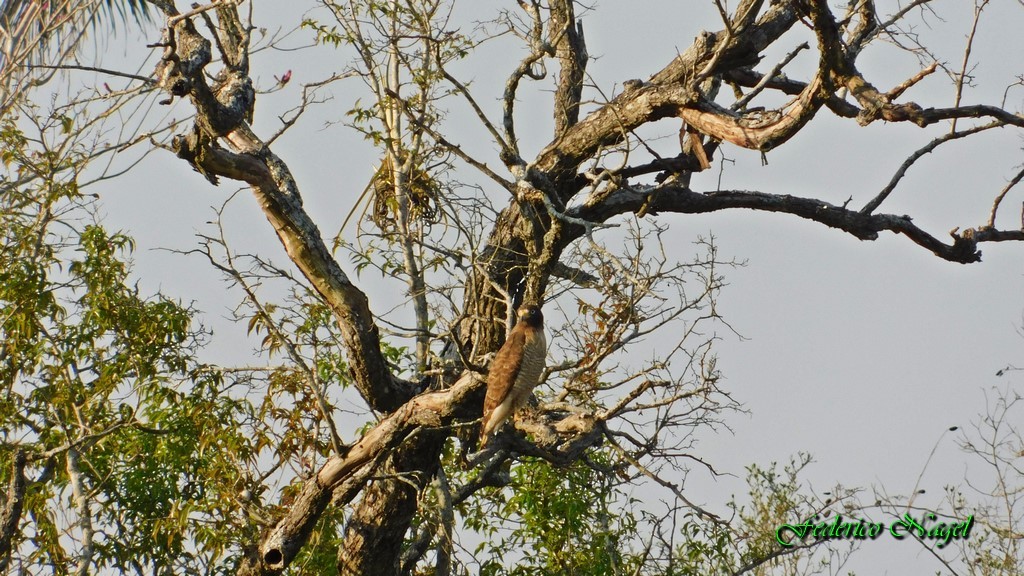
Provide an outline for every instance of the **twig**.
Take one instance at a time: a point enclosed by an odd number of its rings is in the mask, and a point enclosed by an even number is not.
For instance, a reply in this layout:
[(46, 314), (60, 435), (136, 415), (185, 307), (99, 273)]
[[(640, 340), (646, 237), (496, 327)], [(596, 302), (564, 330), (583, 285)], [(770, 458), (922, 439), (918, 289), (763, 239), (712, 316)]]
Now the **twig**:
[[(982, 11), (988, 3), (988, 0), (983, 0), (979, 3), (976, 1), (975, 5), (973, 23), (966, 43), (961, 69), (955, 83), (956, 89), (954, 103), (954, 108), (959, 108), (961, 102), (962, 94), (971, 52), (975, 35)], [(950, 133), (956, 132), (957, 119), (953, 118), (950, 129)]]
[(547, 76), (546, 69), (542, 69), (540, 73), (533, 72), (533, 65), (539, 62), (543, 66), (543, 58), (552, 49), (542, 38), (543, 32), (541, 18), (539, 12), (539, 6), (535, 1), (531, 7), (520, 0), (519, 5), (531, 16), (533, 23), (530, 40), (531, 48), (531, 53), (524, 58), (506, 81), (503, 96), (503, 124), (505, 131), (505, 141), (508, 149), (517, 157), (519, 156), (518, 138), (515, 133), (514, 111), (516, 95), (520, 81), (524, 76), (536, 80), (540, 80)]
[[(321, 380), (315, 368), (310, 366), (303, 357), (298, 348), (272, 316), (253, 288), (235, 265), (233, 255), (228, 249), (219, 215), (223, 212), (223, 206), (218, 212), (217, 226), (221, 236), (217, 238), (202, 235), (204, 248), (196, 251), (206, 256), (211, 265), (232, 279), (243, 291), (245, 296), (268, 331), (282, 346), (297, 368), (303, 375), (303, 379), (313, 395), (324, 422), (327, 426), (331, 439), (332, 447), (337, 454), (343, 453), (345, 448), (335, 425), (333, 417), (323, 392)], [(217, 262), (210, 249), (210, 243), (216, 243), (224, 248), (225, 264)]]
[(25, 64), (25, 67), (31, 69), (66, 70), (79, 70), (96, 72), (112, 76), (120, 77), (142, 81), (147, 84), (156, 84), (156, 80), (142, 76), (98, 67), (66, 64), (60, 65)]
[[(875, 30), (884, 31), (903, 18), (908, 13), (915, 8), (931, 2), (933, 0), (914, 0), (895, 13), (887, 20), (879, 25)], [(868, 36), (862, 39), (862, 44), (870, 40), (871, 36)]]
[(940, 145), (949, 141), (969, 136), (982, 131), (1003, 126), (1004, 122), (999, 120), (959, 132), (952, 132), (936, 138), (923, 147), (917, 150), (906, 159), (892, 177), (887, 185), (869, 202), (858, 212), (864, 215), (869, 215), (888, 197), (905, 175), (908, 169), (920, 158), (936, 149)]
[(742, 110), (758, 94), (765, 89), (770, 82), (778, 75), (781, 70), (799, 54), (801, 50), (809, 49), (809, 44), (805, 42), (800, 44), (766, 74), (760, 80), (749, 93), (744, 96), (730, 107), (733, 110)]
[(684, 496), (681, 490), (677, 485), (662, 478), (635, 459), (623, 448), (618, 443), (611, 435), (606, 433), (605, 436), (609, 443), (621, 457), (645, 476), (673, 492), (678, 499), (696, 512), (701, 516), (719, 525), (727, 524), (721, 518), (697, 505)]
[[(1002, 190), (995, 200), (992, 207), (988, 224), (989, 227), (995, 227), (995, 222), (997, 211), (1002, 201), (1009, 191), (1021, 181), (1024, 177), (1024, 169), (1022, 169)], [(1024, 222), (1022, 222), (1022, 227), (1024, 227)]]
[(739, 25), (733, 26), (720, 3), (716, 0), (716, 3), (723, 17), (725, 32), (724, 36), (718, 44), (710, 60), (692, 82), (692, 86), (698, 86), (713, 73), (723, 55), (728, 49), (737, 36), (745, 31), (751, 20), (756, 14), (762, 2), (758, 0), (749, 0), (742, 3), (737, 9), (734, 19)]
[(438, 62), (439, 69), (444, 78), (456, 88), (456, 91), (462, 95), (473, 110), (477, 117), (490, 134), (495, 141), (503, 150), (507, 149), (511, 151), (511, 148), (488, 118), (466, 86), (442, 67), (440, 62)]
[(938, 62), (934, 62), (924, 69), (891, 90), (886, 95), (890, 101), (896, 100), (900, 96), (908, 89), (936, 70), (938, 66)]
[(232, 0), (215, 0), (209, 4), (197, 7), (188, 12), (179, 14), (173, 17), (168, 20), (168, 27), (172, 27), (182, 20), (196, 16), (217, 8), (221, 6), (229, 6), (237, 4)]

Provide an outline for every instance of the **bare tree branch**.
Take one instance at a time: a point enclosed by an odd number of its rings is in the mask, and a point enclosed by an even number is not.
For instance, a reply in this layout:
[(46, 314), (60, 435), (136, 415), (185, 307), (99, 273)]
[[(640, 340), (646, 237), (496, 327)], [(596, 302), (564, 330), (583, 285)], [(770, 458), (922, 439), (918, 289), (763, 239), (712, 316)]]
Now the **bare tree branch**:
[(893, 192), (908, 170), (917, 160), (930, 153), (943, 144), (949, 141), (962, 138), (990, 129), (1005, 126), (1003, 122), (995, 121), (986, 124), (958, 132), (952, 132), (936, 138), (910, 155), (896, 171), (888, 184), (870, 201), (859, 211), (863, 214), (870, 214), (875, 211), (886, 198)]
[[(833, 205), (817, 199), (746, 191), (723, 191), (700, 193), (670, 185), (642, 190), (622, 189), (608, 197), (601, 205), (570, 210), (570, 215), (584, 220), (601, 222), (615, 215), (640, 210), (650, 195), (652, 199), (648, 209), (651, 214), (662, 212), (689, 213), (704, 213), (733, 208), (742, 208), (791, 214), (842, 230), (862, 240), (876, 240), (879, 232), (885, 230), (905, 235), (917, 244), (946, 260), (962, 263), (980, 262), (981, 253), (977, 248), (981, 242), (1024, 241), (1024, 231), (1002, 231), (986, 228), (950, 232), (953, 242), (946, 244), (914, 225), (910, 217), (885, 214), (867, 214)], [(657, 195), (651, 194), (655, 190), (660, 190)]]

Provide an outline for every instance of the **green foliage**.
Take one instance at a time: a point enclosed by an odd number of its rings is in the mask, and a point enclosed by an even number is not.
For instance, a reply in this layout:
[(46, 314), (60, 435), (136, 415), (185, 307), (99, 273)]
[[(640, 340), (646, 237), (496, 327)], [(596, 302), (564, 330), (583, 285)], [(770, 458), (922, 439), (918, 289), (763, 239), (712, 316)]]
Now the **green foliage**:
[(657, 487), (639, 488), (648, 496), (642, 501), (631, 499), (608, 471), (617, 469), (614, 453), (601, 449), (588, 452), (588, 458), (561, 469), (542, 460), (528, 459), (512, 464), (508, 472), (511, 482), (505, 488), (485, 490), (457, 507), (463, 526), (484, 538), (476, 551), (480, 573), (494, 576), (552, 574), (615, 574), (654, 573), (664, 576), (728, 576), (746, 567), (751, 574), (817, 574), (816, 562), (836, 552), (829, 544), (812, 549), (781, 549), (773, 537), (780, 523), (803, 521), (814, 509), (803, 496), (799, 474), (811, 460), (802, 454), (780, 470), (775, 464), (765, 467), (753, 465), (748, 468), (748, 493), (741, 501), (733, 500), (734, 518), (727, 522), (715, 521), (684, 509), (659, 510), (652, 506)]
[[(80, 193), (76, 177), (85, 161), (84, 155), (36, 145), (41, 139), (25, 137), (9, 117), (0, 123), (5, 170), (0, 197), (0, 270), (0, 364), (0, 471), (7, 476), (15, 449), (27, 450), (30, 462), (26, 475), (35, 480), (26, 495), (24, 517), (32, 522), (14, 537), (15, 557), (27, 566), (51, 565), (56, 573), (66, 573), (81, 560), (77, 549), (68, 545), (89, 530), (93, 546), (89, 573), (104, 567), (150, 573), (190, 566), (202, 571), (232, 562), (243, 534), (251, 535), (255, 527), (239, 511), (234, 499), (246, 479), (240, 475), (241, 463), (253, 459), (258, 436), (226, 423), (252, 421), (250, 404), (222, 394), (225, 384), (220, 372), (203, 367), (194, 360), (203, 332), (192, 321), (193, 310), (161, 295), (145, 296), (131, 280), (132, 238), (90, 221), (90, 198)], [(57, 115), (42, 136), (66, 137), (74, 125)], [(71, 493), (76, 484), (88, 495), (88, 510)], [(66, 455), (72, 446), (79, 455), (77, 466)], [(86, 512), (91, 524), (80, 523)]]
[(736, 507), (745, 532), (748, 536), (745, 540), (740, 560), (745, 563), (761, 558), (778, 551), (779, 547), (774, 535), (777, 527), (787, 523), (798, 523), (806, 519), (812, 510), (802, 504), (798, 476), (800, 471), (812, 461), (807, 454), (799, 454), (796, 460), (779, 471), (775, 462), (766, 468), (753, 463), (747, 467), (747, 479), (749, 490), (749, 502), (744, 506)]
[[(472, 501), (460, 508), (466, 527), (484, 534), (487, 540), (478, 547), (477, 556), (486, 558), (481, 564), (480, 575), (605, 575), (629, 573), (638, 560), (629, 550), (636, 532), (637, 521), (631, 514), (621, 514), (628, 499), (610, 477), (594, 468), (610, 456), (597, 450), (591, 454), (591, 463), (578, 461), (564, 468), (556, 467), (543, 460), (527, 459), (512, 464), (510, 471), (511, 482), (506, 488), (492, 491), (481, 496), (485, 501)], [(495, 518), (505, 519), (504, 524), (495, 524)]]
[(289, 574), (304, 575), (325, 575), (337, 573), (337, 554), (339, 547), (343, 542), (344, 510), (338, 507), (330, 507), (323, 515), (318, 522), (307, 545), (301, 551), (288, 571)]

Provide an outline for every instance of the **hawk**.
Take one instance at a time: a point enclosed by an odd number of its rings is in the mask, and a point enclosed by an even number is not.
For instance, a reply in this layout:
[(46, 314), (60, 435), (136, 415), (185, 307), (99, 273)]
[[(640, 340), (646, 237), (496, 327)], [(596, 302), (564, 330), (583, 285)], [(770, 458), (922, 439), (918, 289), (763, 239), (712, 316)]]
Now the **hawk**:
[(534, 305), (524, 305), (518, 311), (519, 321), (510, 333), (504, 345), (498, 350), (489, 370), (488, 383), (483, 415), (480, 448), (484, 447), (491, 436), (507, 418), (526, 403), (532, 391), (539, 382), (545, 367), (546, 357), (546, 340), (543, 327), (543, 317), (539, 307)]

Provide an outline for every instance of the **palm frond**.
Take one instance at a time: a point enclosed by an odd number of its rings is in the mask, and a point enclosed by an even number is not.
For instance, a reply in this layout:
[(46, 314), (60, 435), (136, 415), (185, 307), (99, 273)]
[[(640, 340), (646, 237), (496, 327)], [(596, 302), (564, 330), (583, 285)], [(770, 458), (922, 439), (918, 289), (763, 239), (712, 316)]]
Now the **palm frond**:
[(134, 20), (136, 24), (143, 24), (151, 19), (152, 13), (146, 0), (106, 0), (103, 3), (103, 11), (106, 16), (104, 18), (108, 23), (112, 21), (114, 16), (121, 22), (127, 22), (130, 16)]

